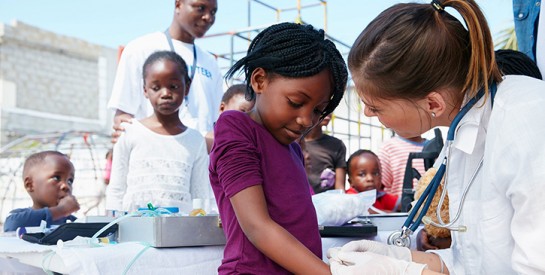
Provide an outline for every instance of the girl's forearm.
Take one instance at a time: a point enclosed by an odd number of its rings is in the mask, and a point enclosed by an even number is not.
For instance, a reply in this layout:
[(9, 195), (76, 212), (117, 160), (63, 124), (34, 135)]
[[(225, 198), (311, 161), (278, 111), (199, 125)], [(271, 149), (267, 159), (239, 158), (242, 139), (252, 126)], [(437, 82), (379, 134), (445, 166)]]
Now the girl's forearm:
[(250, 241), (263, 253), (272, 260), (286, 269), (295, 274), (330, 274), (329, 266), (314, 254), (287, 231), (276, 223), (272, 221), (268, 225), (260, 226), (260, 228), (255, 228), (249, 232), (245, 232)]

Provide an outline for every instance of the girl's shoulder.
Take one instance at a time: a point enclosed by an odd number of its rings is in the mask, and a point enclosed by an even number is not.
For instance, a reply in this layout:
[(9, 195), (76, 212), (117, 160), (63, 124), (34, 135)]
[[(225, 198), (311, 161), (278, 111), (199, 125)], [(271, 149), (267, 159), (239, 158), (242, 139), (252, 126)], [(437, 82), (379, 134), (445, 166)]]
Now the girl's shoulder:
[(252, 127), (256, 125), (257, 123), (247, 114), (246, 113), (234, 110), (229, 110), (221, 113), (216, 123), (217, 126), (221, 127), (225, 126), (227, 127), (231, 127), (232, 125), (236, 125), (240, 127)]
[(186, 137), (190, 139), (200, 140), (204, 141), (205, 140), (203, 135), (197, 130), (192, 128), (187, 127), (186, 130), (178, 135), (176, 136), (181, 136)]

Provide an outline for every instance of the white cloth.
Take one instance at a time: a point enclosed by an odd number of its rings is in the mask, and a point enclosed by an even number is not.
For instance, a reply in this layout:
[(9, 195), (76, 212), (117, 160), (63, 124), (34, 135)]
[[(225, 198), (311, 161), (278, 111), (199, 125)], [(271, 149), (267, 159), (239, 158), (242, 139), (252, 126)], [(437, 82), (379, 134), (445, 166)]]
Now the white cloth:
[(483, 155), (484, 159), (483, 165), (468, 193), (457, 226), (463, 225), (467, 227), (467, 232), (452, 231), (452, 245), (450, 249), (427, 251), (437, 254), (443, 259), (451, 274), (536, 274), (545, 272), (545, 236), (542, 231), (545, 226), (545, 146), (542, 139), (545, 135), (545, 82), (523, 76), (506, 76), (500, 84), (491, 110), (490, 99), (483, 105), (483, 98), (468, 112), (459, 125), (447, 168), (450, 217), (454, 217), (459, 208), (462, 193)]
[(143, 125), (134, 118), (131, 123), (123, 123), (125, 131), (114, 146), (111, 175), (111, 179), (106, 191), (106, 209), (113, 210), (133, 211), (140, 207), (145, 207), (149, 201), (155, 206), (160, 206), (164, 207), (175, 206), (179, 207), (181, 212), (187, 213), (192, 210), (192, 199), (199, 198), (207, 199), (211, 197), (211, 191), (208, 168), (209, 160), (204, 139), (198, 132), (189, 128), (182, 133), (174, 136), (157, 134)]
[[(148, 56), (156, 51), (163, 50), (170, 51), (168, 40), (163, 32), (157, 32), (142, 36), (128, 43), (124, 49), (119, 62), (111, 96), (107, 107), (113, 109), (118, 109), (133, 115), (137, 120), (153, 115), (153, 108), (144, 95), (142, 73), (143, 65)], [(222, 77), (215, 58), (209, 53), (195, 46), (197, 51), (197, 63), (194, 77), (192, 81), (188, 97), (188, 101), (183, 103), (180, 109), (180, 117), (184, 125), (197, 130), (204, 136), (207, 132), (212, 130), (213, 125), (219, 114), (219, 108), (223, 94)], [(187, 64), (189, 74), (194, 61), (193, 49), (194, 45), (172, 39), (174, 49), (184, 60)]]
[(139, 256), (136, 256), (146, 247), (142, 244), (133, 242), (127, 242), (109, 246), (89, 248), (71, 248), (57, 249), (57, 253), (62, 259), (66, 268), (67, 274), (83, 275), (98, 274), (102, 275), (109, 274), (122, 274), (129, 266), (134, 261), (128, 270), (127, 274), (155, 274), (159, 275), (168, 274), (217, 274), (217, 269), (220, 264), (223, 253), (223, 246), (206, 246), (162, 249), (158, 248), (149, 248)]
[(545, 9), (543, 4), (545, 4), (545, 3), (541, 2), (540, 11), (539, 21), (538, 25), (536, 41), (536, 62), (539, 68), (542, 75), (543, 76), (545, 76)]

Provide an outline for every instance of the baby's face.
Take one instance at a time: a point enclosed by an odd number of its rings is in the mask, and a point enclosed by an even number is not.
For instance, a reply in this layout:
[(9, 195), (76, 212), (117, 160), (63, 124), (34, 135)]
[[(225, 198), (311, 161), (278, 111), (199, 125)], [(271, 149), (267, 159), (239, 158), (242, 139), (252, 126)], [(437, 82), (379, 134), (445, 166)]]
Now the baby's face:
[(362, 192), (375, 189), (380, 189), (381, 183), (380, 168), (378, 160), (375, 156), (368, 153), (366, 153), (359, 156), (355, 157), (351, 160), (350, 168), (350, 172), (348, 176), (351, 186), (359, 192)]
[(73, 165), (67, 157), (55, 155), (48, 155), (41, 164), (36, 165), (32, 170), (30, 174), (32, 178), (32, 186), (28, 191), (33, 199), (35, 208), (52, 207), (58, 205), (59, 201), (64, 197), (71, 194), (75, 171)]
[(232, 97), (228, 102), (224, 104), (223, 109), (223, 111), (232, 110), (237, 110), (239, 111), (246, 112), (252, 109), (254, 105), (255, 102), (246, 100), (244, 95), (240, 94), (237, 94)]

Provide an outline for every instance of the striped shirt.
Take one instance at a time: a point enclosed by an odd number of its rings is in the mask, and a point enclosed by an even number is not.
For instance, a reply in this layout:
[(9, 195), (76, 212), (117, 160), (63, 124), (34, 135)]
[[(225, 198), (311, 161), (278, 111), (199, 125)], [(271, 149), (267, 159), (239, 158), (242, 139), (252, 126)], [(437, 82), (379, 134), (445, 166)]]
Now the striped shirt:
[[(382, 183), (386, 192), (394, 195), (401, 196), (405, 171), (409, 154), (412, 152), (421, 152), (426, 141), (426, 139), (419, 143), (411, 141), (395, 135), (394, 137), (384, 142), (380, 150), (378, 155), (380, 159)], [(417, 169), (422, 176), (425, 172), (424, 163), (422, 159), (413, 159), (413, 168)], [(413, 178), (413, 186), (416, 187), (417, 180)]]

